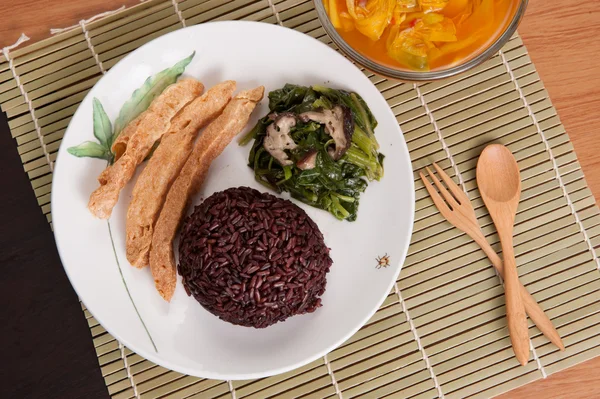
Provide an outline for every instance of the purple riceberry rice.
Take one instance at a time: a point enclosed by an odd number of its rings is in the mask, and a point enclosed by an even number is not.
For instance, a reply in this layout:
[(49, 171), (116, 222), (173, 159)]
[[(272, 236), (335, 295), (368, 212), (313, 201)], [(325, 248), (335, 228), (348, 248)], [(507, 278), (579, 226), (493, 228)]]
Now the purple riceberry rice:
[(318, 227), (303, 210), (291, 202), (247, 187), (238, 187), (215, 193), (205, 200), (184, 222), (180, 238), (178, 271), (182, 278), (187, 293), (195, 298), (208, 311), (224, 320), (237, 325), (262, 328), (284, 320), (293, 315), (314, 312), (321, 304), (321, 297), (326, 287), (326, 276), (332, 264), (328, 248)]

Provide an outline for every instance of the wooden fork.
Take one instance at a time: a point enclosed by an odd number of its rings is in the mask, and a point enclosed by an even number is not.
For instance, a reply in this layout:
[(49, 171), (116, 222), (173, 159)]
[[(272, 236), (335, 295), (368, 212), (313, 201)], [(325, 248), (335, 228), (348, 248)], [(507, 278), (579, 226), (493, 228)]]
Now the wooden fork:
[[(480, 227), (473, 208), (467, 196), (437, 164), (432, 164), (447, 187), (446, 189), (431, 170), (426, 166), (429, 176), (439, 191), (436, 190), (421, 171), (420, 176), (428, 192), (439, 211), (451, 224), (468, 235), (480, 246), (500, 275), (504, 278), (504, 267), (501, 259), (487, 241)], [(527, 313), (543, 334), (562, 351), (566, 350), (561, 338), (551, 321), (521, 283), (520, 288), (521, 298)]]

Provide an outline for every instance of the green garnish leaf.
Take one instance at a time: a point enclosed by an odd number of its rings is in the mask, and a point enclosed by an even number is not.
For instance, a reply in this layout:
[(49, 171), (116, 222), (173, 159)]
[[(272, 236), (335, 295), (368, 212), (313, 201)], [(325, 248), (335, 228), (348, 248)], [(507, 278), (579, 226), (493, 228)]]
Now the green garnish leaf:
[[(195, 53), (180, 61), (172, 67), (166, 69), (147, 79), (141, 87), (134, 91), (129, 100), (123, 105), (115, 122), (113, 130), (110, 121), (101, 103), (97, 98), (93, 98), (93, 133), (99, 143), (87, 141), (79, 145), (66, 149), (71, 154), (78, 157), (89, 157), (103, 159), (112, 164), (114, 157), (111, 148), (112, 144), (124, 127), (149, 107), (153, 100), (163, 92), (166, 87), (176, 82), (178, 78), (184, 71), (194, 57)], [(156, 142), (147, 158), (151, 157), (158, 144)]]
[(114, 126), (113, 141), (117, 138), (120, 133), (125, 126), (148, 108), (151, 103), (156, 97), (162, 93), (164, 89), (175, 82), (192, 60), (195, 54), (195, 52), (186, 58), (180, 61), (173, 66), (162, 71), (148, 78), (140, 88), (134, 91), (130, 99), (123, 105), (115, 122)]
[(112, 159), (112, 153), (107, 148), (100, 144), (95, 142), (90, 141), (86, 141), (76, 146), (68, 148), (67, 151), (72, 155), (79, 157), (89, 157), (107, 160), (109, 163)]
[(104, 148), (109, 149), (112, 144), (112, 128), (110, 120), (107, 115), (101, 103), (97, 98), (93, 98), (93, 131), (94, 135), (99, 142)]

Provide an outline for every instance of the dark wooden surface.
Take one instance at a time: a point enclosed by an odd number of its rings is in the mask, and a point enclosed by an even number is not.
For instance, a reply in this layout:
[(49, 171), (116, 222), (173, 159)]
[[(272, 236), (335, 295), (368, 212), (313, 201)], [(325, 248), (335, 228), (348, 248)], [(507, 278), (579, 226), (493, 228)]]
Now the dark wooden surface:
[(0, 308), (0, 399), (38, 398), (51, 399), (90, 398), (107, 398), (108, 394), (98, 364), (91, 335), (76, 295), (69, 282), (60, 262), (51, 230), (37, 203), (27, 176), (24, 172), (6, 121), (5, 115), (0, 112)]

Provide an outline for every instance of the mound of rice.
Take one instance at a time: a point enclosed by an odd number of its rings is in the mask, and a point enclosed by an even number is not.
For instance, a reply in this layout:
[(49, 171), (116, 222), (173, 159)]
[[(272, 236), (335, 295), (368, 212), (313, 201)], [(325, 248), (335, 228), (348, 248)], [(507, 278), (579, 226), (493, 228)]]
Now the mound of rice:
[(184, 222), (180, 239), (178, 270), (188, 295), (193, 295), (202, 306), (215, 315), (233, 324), (258, 328), (263, 328), (294, 315), (313, 312), (322, 305), (320, 297), (326, 289), (326, 276), (332, 263), (327, 246), (319, 229), (303, 210), (291, 202), (247, 187), (238, 187), (216, 193), (207, 198)]

